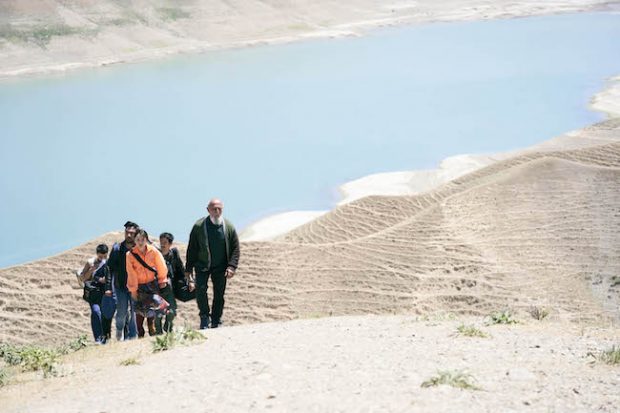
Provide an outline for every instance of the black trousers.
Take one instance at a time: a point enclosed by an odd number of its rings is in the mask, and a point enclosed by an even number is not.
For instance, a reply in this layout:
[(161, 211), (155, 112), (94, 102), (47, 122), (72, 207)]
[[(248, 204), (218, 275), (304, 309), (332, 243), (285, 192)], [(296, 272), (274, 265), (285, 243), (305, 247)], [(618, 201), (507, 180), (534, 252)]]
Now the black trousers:
[[(196, 298), (201, 320), (207, 319), (210, 317), (213, 324), (219, 324), (223, 311), (225, 301), (224, 298), (227, 278), (225, 276), (225, 270), (223, 271), (206, 272), (198, 271), (196, 273)], [(208, 288), (208, 280), (210, 276), (213, 284), (213, 299), (211, 311), (210, 311), (207, 292)]]

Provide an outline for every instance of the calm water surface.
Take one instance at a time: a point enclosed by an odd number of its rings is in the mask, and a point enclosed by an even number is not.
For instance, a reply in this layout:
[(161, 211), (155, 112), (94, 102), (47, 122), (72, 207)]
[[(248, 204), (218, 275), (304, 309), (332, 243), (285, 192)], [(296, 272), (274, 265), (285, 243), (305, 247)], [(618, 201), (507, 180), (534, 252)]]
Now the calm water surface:
[(524, 147), (604, 118), (586, 108), (590, 97), (604, 86), (604, 78), (620, 73), (620, 14), (583, 14), (498, 21), (443, 24), (382, 30), (362, 38), (323, 40), (180, 57), (169, 61), (84, 71), (57, 78), (20, 80), (0, 84), (0, 229), (0, 266), (7, 266), (59, 252), (110, 230), (118, 230), (128, 218), (154, 232), (168, 230), (184, 241), (194, 220), (203, 215), (206, 202), (216, 194), (226, 202), (226, 214), (240, 228), (265, 215), (288, 210), (329, 208), (337, 199), (336, 188), (344, 182), (377, 172), (431, 168), (447, 156), (463, 153), (495, 152)]

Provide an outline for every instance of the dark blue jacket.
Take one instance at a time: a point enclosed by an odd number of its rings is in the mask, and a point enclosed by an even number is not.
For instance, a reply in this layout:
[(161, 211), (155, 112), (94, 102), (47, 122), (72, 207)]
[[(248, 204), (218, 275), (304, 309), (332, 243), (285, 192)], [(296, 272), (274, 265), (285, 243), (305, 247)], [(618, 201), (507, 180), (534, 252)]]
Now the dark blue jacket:
[(125, 241), (114, 244), (108, 260), (107, 262), (115, 288), (127, 289), (126, 254), (129, 250), (126, 245)]

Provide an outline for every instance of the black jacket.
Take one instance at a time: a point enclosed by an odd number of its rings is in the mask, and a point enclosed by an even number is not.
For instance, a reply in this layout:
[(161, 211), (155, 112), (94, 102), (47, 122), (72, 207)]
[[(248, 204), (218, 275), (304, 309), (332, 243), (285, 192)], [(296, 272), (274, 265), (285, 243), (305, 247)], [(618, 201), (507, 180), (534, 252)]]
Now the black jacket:
[(106, 265), (109, 267), (109, 271), (113, 280), (115, 288), (127, 288), (126, 254), (129, 250), (126, 245), (125, 241), (114, 244)]
[[(211, 261), (211, 255), (209, 249), (206, 221), (209, 217), (207, 216), (197, 221), (191, 231), (188, 245), (186, 263), (186, 271), (190, 272), (195, 268), (200, 271), (206, 271), (210, 269)], [(240, 254), (239, 242), (237, 233), (233, 225), (226, 219), (224, 219), (224, 225), (226, 249), (226, 254), (228, 262), (228, 266), (232, 267), (236, 269), (238, 265)]]

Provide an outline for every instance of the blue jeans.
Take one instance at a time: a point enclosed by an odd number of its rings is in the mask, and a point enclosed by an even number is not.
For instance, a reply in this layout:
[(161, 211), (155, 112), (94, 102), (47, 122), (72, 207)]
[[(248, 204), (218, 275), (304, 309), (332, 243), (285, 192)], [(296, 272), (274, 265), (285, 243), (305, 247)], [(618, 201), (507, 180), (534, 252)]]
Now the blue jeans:
[(117, 301), (116, 304), (116, 336), (117, 340), (132, 339), (137, 337), (137, 329), (135, 309), (134, 303), (133, 303), (130, 292), (125, 288), (117, 288), (115, 291)]
[(102, 336), (104, 335), (103, 331), (102, 322), (102, 318), (101, 309), (99, 304), (90, 304), (91, 312), (91, 325), (92, 331), (95, 341), (101, 340)]

